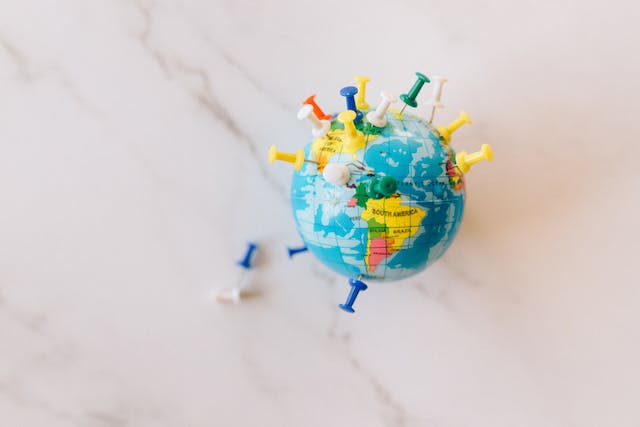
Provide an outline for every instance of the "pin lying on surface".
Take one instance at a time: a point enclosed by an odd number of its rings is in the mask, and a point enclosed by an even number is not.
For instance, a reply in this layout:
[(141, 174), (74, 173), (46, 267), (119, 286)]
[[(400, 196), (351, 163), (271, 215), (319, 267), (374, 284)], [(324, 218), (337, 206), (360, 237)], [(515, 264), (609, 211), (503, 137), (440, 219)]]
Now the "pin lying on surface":
[(248, 244), (247, 250), (243, 258), (237, 262), (237, 265), (243, 268), (234, 287), (213, 290), (213, 298), (220, 303), (231, 303), (235, 304), (239, 303), (242, 297), (242, 291), (247, 287), (248, 277), (253, 265), (253, 261), (255, 257), (258, 245), (250, 241)]
[(313, 163), (317, 164), (318, 162), (310, 160), (304, 158), (304, 152), (301, 148), (294, 153), (279, 152), (274, 144), (269, 148), (268, 156), (268, 160), (271, 164), (278, 160), (287, 162), (292, 163), (295, 170), (300, 170), (305, 162)]
[(353, 305), (357, 297), (360, 292), (365, 290), (369, 287), (365, 283), (358, 279), (349, 279), (349, 285), (352, 286), (346, 302), (343, 304), (339, 304), (339, 307), (343, 310), (350, 313), (354, 313)]
[(466, 123), (470, 124), (472, 123), (469, 117), (465, 111), (461, 110), (459, 117), (448, 125), (446, 126), (438, 126), (437, 130), (442, 139), (446, 145), (450, 142), (452, 134), (464, 124)]
[(340, 95), (344, 96), (346, 100), (346, 108), (352, 111), (356, 114), (355, 119), (355, 123), (359, 123), (362, 119), (363, 113), (356, 108), (355, 96), (358, 92), (357, 88), (353, 86), (346, 86), (340, 90)]
[(492, 161), (493, 157), (493, 153), (491, 148), (489, 144), (483, 144), (480, 150), (475, 152), (469, 153), (462, 151), (456, 154), (456, 163), (458, 167), (463, 173), (467, 173), (471, 168), (472, 165), (479, 162), (483, 160)]
[(318, 106), (315, 100), (316, 94), (312, 94), (307, 98), (303, 101), (303, 105), (311, 105), (313, 109), (315, 115), (318, 120), (330, 120), (332, 117), (332, 115), (325, 114), (322, 109)]
[(299, 253), (305, 252), (309, 250), (308, 249), (306, 246), (304, 246), (297, 248), (293, 248), (287, 247), (288, 254), (289, 258), (293, 258), (293, 256)]
[(255, 243), (250, 242), (249, 241), (247, 250), (242, 260), (238, 261), (238, 263), (237, 264), (247, 270), (251, 268), (251, 263), (255, 253), (258, 247)]
[(342, 112), (338, 116), (338, 121), (344, 125), (345, 131), (345, 140), (344, 144), (351, 149), (360, 145), (364, 145), (365, 141), (364, 134), (356, 129), (354, 122), (356, 118), (356, 113), (351, 110), (347, 110)]
[(443, 86), (449, 80), (445, 77), (441, 76), (434, 76), (432, 79), (433, 85), (433, 89), (431, 97), (426, 104), (432, 106), (432, 107), (429, 123), (432, 124), (436, 108), (444, 108), (444, 105), (441, 101)]
[(382, 91), (380, 94), (381, 98), (381, 102), (377, 107), (375, 111), (372, 111), (367, 114), (367, 120), (373, 125), (377, 127), (382, 128), (386, 126), (387, 122), (386, 113), (391, 103), (398, 101), (396, 97), (390, 93), (386, 91)]
[(365, 97), (366, 85), (371, 79), (365, 76), (354, 76), (354, 80), (358, 82), (358, 91), (356, 101), (356, 107), (361, 110), (366, 110), (370, 108), (369, 104), (365, 101)]
[(312, 135), (317, 138), (325, 136), (328, 132), (331, 126), (330, 121), (326, 120), (319, 120), (313, 112), (313, 108), (310, 104), (306, 104), (297, 112), (297, 118), (300, 120), (307, 120), (311, 124), (312, 128)]
[(413, 86), (407, 94), (401, 94), (400, 98), (405, 104), (399, 113), (401, 116), (406, 107), (408, 105), (414, 108), (418, 106), (416, 99), (424, 84), (430, 82), (429, 78), (420, 72), (416, 72), (417, 79)]

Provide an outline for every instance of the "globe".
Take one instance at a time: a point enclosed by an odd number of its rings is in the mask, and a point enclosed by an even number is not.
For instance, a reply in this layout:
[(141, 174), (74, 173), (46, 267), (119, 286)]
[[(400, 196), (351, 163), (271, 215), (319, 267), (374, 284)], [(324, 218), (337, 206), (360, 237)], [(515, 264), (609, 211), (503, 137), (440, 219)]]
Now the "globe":
[(429, 123), (419, 117), (407, 113), (387, 112), (387, 125), (380, 129), (362, 120), (356, 127), (366, 137), (363, 144), (349, 144), (347, 130), (334, 117), (327, 135), (312, 140), (304, 149), (305, 158), (309, 160), (293, 176), (291, 188), (291, 205), (299, 234), (309, 250), (325, 265), (341, 275), (357, 278), (387, 281), (402, 279), (416, 274), (442, 256), (452, 242), (458, 230), (464, 212), (465, 192), (464, 176), (456, 165), (454, 152)]

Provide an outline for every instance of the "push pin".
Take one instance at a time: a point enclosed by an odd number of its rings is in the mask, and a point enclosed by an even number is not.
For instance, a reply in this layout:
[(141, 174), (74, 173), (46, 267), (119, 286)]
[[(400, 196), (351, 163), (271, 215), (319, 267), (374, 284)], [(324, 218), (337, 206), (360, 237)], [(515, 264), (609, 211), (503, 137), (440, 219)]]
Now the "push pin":
[(381, 102), (377, 107), (375, 111), (372, 111), (367, 114), (367, 120), (373, 125), (379, 128), (383, 128), (387, 125), (386, 113), (391, 103), (398, 101), (396, 97), (390, 93), (386, 91), (382, 91), (380, 95), (381, 97)]
[(306, 246), (304, 246), (297, 248), (293, 248), (287, 247), (288, 254), (289, 258), (293, 258), (293, 256), (299, 253), (305, 252), (309, 250), (308, 249)]
[(357, 88), (353, 86), (346, 86), (340, 90), (340, 95), (344, 96), (346, 100), (346, 109), (353, 111), (356, 115), (355, 119), (355, 123), (359, 123), (362, 119), (363, 113), (356, 108), (355, 96), (358, 92)]
[(416, 100), (417, 97), (424, 84), (430, 82), (429, 78), (420, 72), (416, 72), (417, 79), (408, 94), (401, 94), (400, 99), (405, 103), (399, 114), (400, 116), (408, 105), (414, 108), (416, 108), (418, 104)]
[(352, 286), (346, 302), (343, 304), (339, 304), (339, 307), (343, 310), (350, 313), (354, 313), (353, 305), (359, 293), (360, 292), (365, 290), (369, 287), (365, 283), (358, 279), (349, 279), (349, 285)]
[(283, 161), (287, 162), (292, 163), (295, 170), (300, 170), (305, 162), (318, 163), (310, 160), (304, 160), (304, 152), (301, 148), (294, 153), (290, 153), (282, 152), (277, 151), (276, 146), (272, 145), (269, 150), (268, 155), (268, 159), (269, 163), (273, 163), (277, 160)]
[(238, 263), (237, 264), (247, 270), (251, 268), (252, 266), (251, 264), (254, 254), (258, 247), (255, 243), (250, 242), (249, 241), (247, 250), (242, 260), (238, 261)]
[(366, 85), (371, 79), (365, 76), (354, 76), (354, 80), (358, 82), (358, 91), (357, 95), (356, 104), (357, 108), (361, 110), (366, 110), (370, 108), (369, 104), (365, 100), (365, 95)]
[(472, 165), (479, 162), (483, 160), (492, 161), (493, 157), (493, 153), (491, 148), (489, 144), (483, 144), (480, 150), (472, 153), (467, 153), (466, 151), (462, 151), (456, 154), (456, 162), (458, 167), (463, 173), (467, 173), (471, 168)]
[(444, 108), (444, 105), (441, 101), (443, 86), (449, 80), (445, 77), (441, 76), (434, 76), (433, 79), (434, 84), (431, 98), (427, 103), (427, 105), (431, 105), (432, 107), (429, 123), (432, 124), (436, 108)]
[(247, 275), (252, 268), (253, 260), (258, 247), (255, 243), (249, 242), (247, 250), (244, 257), (236, 264), (243, 268), (235, 286), (234, 287), (219, 289), (213, 291), (213, 296), (217, 302), (224, 303), (231, 303), (236, 304), (240, 302), (242, 295), (242, 291), (246, 286)]
[(330, 121), (326, 120), (320, 120), (314, 115), (312, 105), (306, 104), (297, 112), (297, 117), (300, 121), (305, 119), (312, 125), (312, 135), (317, 138), (322, 137), (326, 135), (330, 128)]
[(316, 94), (313, 94), (307, 98), (303, 101), (303, 105), (311, 105), (313, 109), (315, 115), (318, 120), (330, 120), (332, 117), (332, 115), (325, 114), (322, 109), (318, 106), (315, 100), (315, 98)]
[(345, 145), (352, 149), (353, 149), (359, 146), (364, 146), (365, 140), (363, 133), (357, 130), (354, 123), (354, 119), (356, 119), (356, 113), (351, 110), (345, 110), (338, 115), (338, 121), (344, 125), (346, 135), (345, 140), (346, 138)]
[(381, 178), (374, 177), (370, 182), (366, 190), (368, 196), (374, 199), (381, 199), (385, 197), (389, 197), (393, 195), (397, 190), (397, 183), (396, 179), (390, 176), (385, 176)]
[(330, 183), (334, 185), (339, 186), (346, 184), (350, 180), (351, 174), (347, 165), (340, 163), (328, 163), (324, 168), (322, 173), (325, 180)]
[(437, 130), (443, 140), (445, 145), (449, 143), (451, 139), (451, 135), (459, 128), (464, 124), (467, 123), (471, 124), (471, 120), (465, 111), (461, 110), (459, 118), (455, 120), (446, 126), (438, 126)]

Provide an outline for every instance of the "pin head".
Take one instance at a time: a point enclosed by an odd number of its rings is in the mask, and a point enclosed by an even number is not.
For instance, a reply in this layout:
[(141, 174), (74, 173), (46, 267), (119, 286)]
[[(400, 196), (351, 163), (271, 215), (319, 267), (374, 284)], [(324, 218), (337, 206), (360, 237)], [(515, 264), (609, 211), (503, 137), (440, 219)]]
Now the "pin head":
[(417, 72), (415, 73), (418, 79), (419, 82), (420, 80), (423, 84), (425, 83), (429, 83), (430, 81), (430, 79), (425, 75), (419, 72)]
[(272, 145), (269, 150), (268, 153), (268, 159), (269, 163), (273, 164), (277, 158), (278, 151), (275, 145)]
[(471, 124), (472, 122), (470, 118), (467, 113), (463, 110), (461, 110), (460, 113), (459, 120), (463, 123)]
[(396, 192), (397, 188), (397, 182), (395, 178), (390, 176), (384, 176), (378, 180), (375, 187), (376, 191), (380, 193), (386, 197), (388, 197), (392, 195)]
[(297, 118), (300, 120), (303, 120), (310, 116), (313, 112), (313, 108), (312, 105), (308, 104), (304, 104), (300, 109), (297, 114)]
[(491, 161), (493, 160), (493, 152), (491, 146), (488, 144), (483, 144), (481, 147), (481, 151), (483, 155), (484, 160)]
[(340, 95), (343, 96), (347, 97), (351, 97), (355, 96), (358, 92), (358, 90), (356, 87), (352, 86), (345, 86), (347, 87), (343, 87), (340, 91)]
[(335, 163), (328, 163), (324, 168), (323, 172), (323, 176), (326, 181), (330, 183), (338, 186), (346, 184), (350, 178), (350, 172), (348, 168), (345, 164)]
[(351, 123), (355, 120), (356, 116), (356, 113), (352, 110), (345, 110), (338, 115), (338, 121), (344, 125), (351, 122)]
[(380, 92), (380, 94), (381, 98), (390, 103), (396, 102), (397, 101), (397, 97), (391, 93), (387, 91), (384, 90)]

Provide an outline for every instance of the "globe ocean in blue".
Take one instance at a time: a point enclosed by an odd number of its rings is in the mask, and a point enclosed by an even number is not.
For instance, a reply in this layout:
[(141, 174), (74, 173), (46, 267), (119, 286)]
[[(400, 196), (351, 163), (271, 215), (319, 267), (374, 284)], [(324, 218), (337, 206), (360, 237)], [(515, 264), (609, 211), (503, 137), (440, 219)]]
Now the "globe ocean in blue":
[[(397, 280), (416, 274), (439, 258), (451, 244), (458, 230), (464, 210), (465, 192), (463, 175), (455, 165), (455, 153), (424, 119), (405, 113), (401, 119), (397, 114), (387, 113), (387, 125), (382, 129), (362, 123), (357, 126), (366, 136), (366, 143), (359, 147), (348, 146), (344, 128), (335, 118), (327, 135), (313, 140), (305, 148), (305, 157), (318, 163), (308, 162), (292, 176), (291, 197), (294, 218), (299, 232), (308, 249), (323, 263), (335, 272), (350, 277), (379, 280)], [(350, 175), (347, 185), (335, 185), (324, 179), (322, 171), (331, 164), (344, 164)]]

